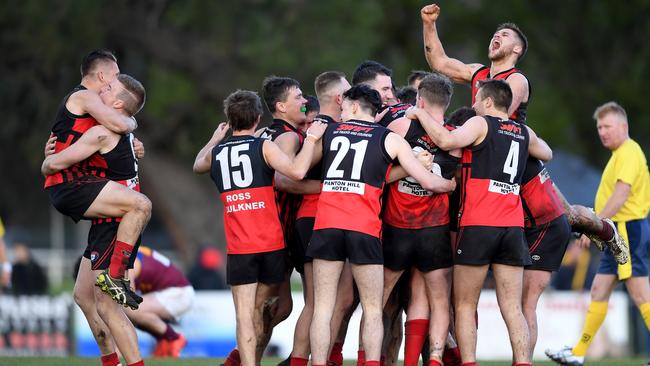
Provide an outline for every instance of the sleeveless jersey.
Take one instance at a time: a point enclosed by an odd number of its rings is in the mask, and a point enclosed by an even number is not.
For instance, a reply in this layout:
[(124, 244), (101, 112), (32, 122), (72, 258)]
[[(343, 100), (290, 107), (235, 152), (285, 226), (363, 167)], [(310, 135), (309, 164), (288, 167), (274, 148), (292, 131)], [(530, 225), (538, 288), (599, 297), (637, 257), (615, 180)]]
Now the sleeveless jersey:
[(172, 264), (168, 258), (160, 253), (150, 248), (141, 245), (138, 250), (137, 257), (140, 261), (141, 265), (139, 274), (135, 279), (135, 288), (144, 294), (156, 291), (160, 291), (172, 287), (181, 287), (190, 286), (189, 282), (178, 268)]
[(283, 232), (280, 224), (273, 185), (274, 171), (264, 160), (262, 148), (264, 139), (247, 136), (234, 136), (229, 139), (215, 146), (212, 151), (211, 177), (219, 190), (224, 207), (224, 225), (228, 254), (252, 254), (279, 250), (284, 248)]
[[(318, 199), (321, 194), (304, 194), (300, 207), (297, 213), (297, 219), (307, 217), (316, 217)], [(314, 180), (322, 180), (322, 159), (312, 167), (308, 172), (305, 179)], [(319, 114), (313, 120), (324, 123), (329, 125), (337, 122), (327, 115)]]
[(535, 227), (549, 222), (560, 216), (564, 213), (564, 207), (553, 186), (553, 182), (547, 170), (541, 161), (529, 156), (523, 175), (522, 182), (521, 196), (522, 200), (525, 217), (525, 227)]
[[(436, 194), (426, 190), (412, 177), (406, 177), (389, 185), (383, 217), (385, 223), (394, 227), (409, 229), (418, 229), (449, 224), (449, 194)], [(454, 175), (457, 166), (460, 159), (451, 155), (447, 152), (438, 148), (417, 120), (412, 120), (404, 139), (409, 142), (415, 154), (425, 150), (433, 155), (434, 161), (432, 172), (447, 179), (451, 179)], [(452, 126), (444, 125), (449, 130), (453, 130)]]
[[(290, 240), (294, 239), (295, 223), (300, 206), (302, 201), (302, 195), (289, 193), (276, 190), (276, 200), (280, 214), (280, 220), (284, 233), (285, 240)], [(272, 124), (266, 128), (260, 136), (261, 138), (275, 141), (277, 137), (285, 133), (294, 133), (298, 136), (300, 146), (302, 146), (304, 139), (304, 135), (296, 128), (284, 120), (278, 119), (274, 119)]]
[(388, 111), (378, 123), (380, 126), (386, 127), (395, 120), (405, 116), (406, 111), (413, 105), (406, 103), (399, 103), (392, 106), (386, 106), (381, 110), (377, 112), (378, 114), (382, 112), (388, 108)]
[[(133, 134), (121, 135), (119, 142), (111, 151), (99, 155), (105, 162), (107, 167), (105, 177), (110, 180), (114, 181), (140, 193), (140, 184), (138, 174), (138, 162), (133, 149)], [(99, 224), (107, 222), (120, 222), (123, 218), (103, 218), (92, 220), (92, 224)]]
[[(476, 94), (478, 91), (478, 81), (490, 79), (490, 68), (485, 66), (484, 66), (475, 72), (471, 79), (472, 97), (472, 106), (474, 103)], [(526, 123), (526, 117), (527, 109), (532, 93), (532, 89), (529, 80), (528, 85), (529, 93), (527, 102), (521, 102), (518, 108), (514, 111), (510, 117), (510, 119), (520, 123)], [(505, 81), (509, 76), (517, 72), (525, 77), (525, 76), (518, 68), (512, 68), (494, 75), (492, 79)]]
[(385, 139), (389, 132), (386, 128), (373, 123), (355, 120), (350, 120), (345, 122), (329, 125), (323, 137), (323, 182), (317, 208), (314, 230), (332, 228), (356, 231), (376, 237), (380, 237), (381, 223), (380, 214), (382, 192), (388, 171), (392, 164), (392, 160), (385, 149)]
[(522, 205), (519, 193), (525, 166), (528, 156), (529, 135), (524, 125), (511, 120), (503, 120), (490, 116), (484, 116), (487, 122), (488, 130), (486, 137), (479, 145), (463, 148), (462, 167), (461, 206), (459, 212), (459, 226), (523, 227), (524, 223)]
[[(66, 108), (66, 104), (70, 96), (74, 93), (81, 90), (87, 90), (84, 86), (78, 84), (69, 94), (65, 96), (62, 102), (58, 108), (54, 123), (51, 131), (57, 138), (55, 145), (55, 153), (62, 151), (74, 143), (89, 129), (98, 124), (94, 118), (88, 114), (80, 115), (73, 114)], [(93, 175), (105, 178), (106, 162), (96, 153), (83, 161), (76, 163), (69, 167), (46, 177), (45, 181), (44, 188), (71, 181), (85, 175)]]

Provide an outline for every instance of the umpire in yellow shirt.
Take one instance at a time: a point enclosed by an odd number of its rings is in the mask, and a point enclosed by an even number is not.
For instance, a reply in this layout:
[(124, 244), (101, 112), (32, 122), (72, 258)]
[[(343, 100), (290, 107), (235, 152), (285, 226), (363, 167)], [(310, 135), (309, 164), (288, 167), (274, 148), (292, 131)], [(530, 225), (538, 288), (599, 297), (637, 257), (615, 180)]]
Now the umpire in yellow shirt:
[(605, 318), (611, 293), (620, 280), (625, 282), (629, 294), (640, 311), (646, 325), (650, 330), (650, 295), (648, 253), (650, 246), (650, 225), (647, 218), (650, 208), (650, 179), (646, 158), (639, 144), (629, 137), (627, 114), (621, 106), (614, 102), (608, 102), (596, 109), (594, 114), (600, 139), (604, 147), (610, 150), (612, 154), (603, 172), (595, 200), (595, 211), (601, 218), (611, 218), (615, 223), (620, 234), (628, 244), (629, 252), (629, 260), (626, 264), (618, 265), (609, 249), (605, 249), (601, 259), (600, 266), (591, 286), (591, 300), (580, 341), (572, 348), (568, 347), (558, 352), (547, 353), (554, 361), (563, 364), (582, 365), (587, 349)]

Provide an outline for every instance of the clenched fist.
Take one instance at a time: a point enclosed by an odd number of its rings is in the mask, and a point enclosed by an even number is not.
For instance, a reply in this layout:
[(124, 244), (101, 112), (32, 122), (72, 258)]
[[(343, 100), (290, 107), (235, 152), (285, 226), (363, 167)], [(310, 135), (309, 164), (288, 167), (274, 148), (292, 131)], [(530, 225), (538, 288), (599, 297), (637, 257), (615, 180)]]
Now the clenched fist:
[(432, 23), (436, 22), (437, 19), (440, 14), (440, 7), (436, 4), (429, 4), (431, 5), (424, 6), (421, 10), (421, 17), (424, 23)]

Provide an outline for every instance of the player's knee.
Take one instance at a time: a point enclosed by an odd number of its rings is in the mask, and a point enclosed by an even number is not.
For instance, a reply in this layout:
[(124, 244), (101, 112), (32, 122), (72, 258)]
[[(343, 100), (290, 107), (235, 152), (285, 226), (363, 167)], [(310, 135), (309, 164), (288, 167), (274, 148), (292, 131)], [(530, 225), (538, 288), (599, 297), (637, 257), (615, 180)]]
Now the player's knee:
[(76, 304), (84, 311), (93, 305), (94, 301), (92, 293), (90, 294), (87, 293), (76, 287), (75, 286), (73, 294), (73, 298)]
[(277, 322), (283, 321), (288, 318), (292, 311), (293, 306), (293, 302), (291, 297), (281, 297), (279, 300), (277, 309), (276, 313), (274, 317)]
[(135, 206), (137, 210), (141, 212), (148, 217), (150, 217), (152, 209), (152, 204), (150, 200), (144, 195), (143, 194), (139, 194), (136, 199), (135, 202)]

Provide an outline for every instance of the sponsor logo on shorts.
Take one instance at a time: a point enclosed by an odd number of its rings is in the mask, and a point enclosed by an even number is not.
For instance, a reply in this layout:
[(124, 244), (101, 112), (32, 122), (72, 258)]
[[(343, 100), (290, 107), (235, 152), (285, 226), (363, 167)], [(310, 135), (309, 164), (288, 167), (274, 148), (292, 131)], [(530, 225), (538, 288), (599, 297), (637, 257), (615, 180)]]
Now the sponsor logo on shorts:
[(462, 252), (461, 248), (460, 250), (459, 248), (457, 251), (457, 254), (461, 254)]
[(534, 255), (530, 257), (532, 258), (532, 259), (536, 261), (538, 261), (542, 258), (538, 255)]
[(93, 251), (92, 253), (91, 251), (90, 258), (91, 262), (95, 262), (99, 257), (99, 253), (95, 251)]

